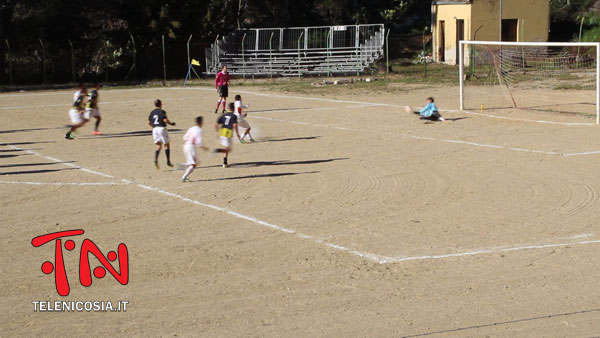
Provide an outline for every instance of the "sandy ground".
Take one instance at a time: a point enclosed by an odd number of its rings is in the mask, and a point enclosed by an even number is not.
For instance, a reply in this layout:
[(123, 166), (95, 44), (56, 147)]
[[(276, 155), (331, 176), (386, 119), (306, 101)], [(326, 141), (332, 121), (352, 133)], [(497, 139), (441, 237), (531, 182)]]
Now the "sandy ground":
[[(198, 113), (206, 118), (205, 141), (212, 148), (219, 145), (213, 129), (215, 92), (208, 88), (110, 89), (101, 91), (102, 137), (91, 135), (91, 123), (80, 130), (72, 142), (63, 138), (72, 91), (0, 94), (0, 201), (2, 208), (1, 284), (1, 337), (64, 336), (173, 337), (587, 337), (600, 335), (600, 231), (599, 227), (600, 183), (597, 164), (600, 157), (600, 134), (597, 126), (567, 124), (591, 122), (579, 116), (519, 112), (503, 115), (445, 112), (447, 123), (424, 123), (398, 106), (422, 106), (425, 97), (433, 95), (441, 109), (458, 109), (457, 88), (400, 91), (395, 95), (299, 95), (264, 91), (262, 87), (231, 88), (231, 95), (242, 93), (258, 143), (234, 145), (230, 168), (220, 168), (221, 158), (200, 154), (201, 165), (187, 184), (179, 182), (182, 171), (168, 168), (162, 153), (158, 172), (152, 164), (154, 146), (146, 123), (154, 98), (161, 98), (170, 118), (178, 123), (171, 131), (173, 163), (183, 162), (181, 137)], [(83, 238), (92, 239), (104, 253), (125, 242), (129, 253), (130, 280), (125, 287), (109, 275), (86, 288), (78, 282), (78, 253)], [(66, 298), (57, 295), (52, 276), (41, 273), (40, 264), (53, 258), (54, 243), (34, 248), (30, 240), (40, 234), (83, 228), (86, 235), (74, 237), (77, 247), (73, 252), (64, 251), (71, 292)], [(127, 312), (89, 313), (35, 313), (32, 301), (128, 300)]]

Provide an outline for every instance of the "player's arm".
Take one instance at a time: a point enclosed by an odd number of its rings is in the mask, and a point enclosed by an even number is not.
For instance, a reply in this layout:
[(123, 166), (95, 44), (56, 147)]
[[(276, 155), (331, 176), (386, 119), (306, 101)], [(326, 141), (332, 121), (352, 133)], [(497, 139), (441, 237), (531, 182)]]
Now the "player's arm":
[(165, 117), (163, 120), (163, 122), (169, 125), (174, 126), (177, 124), (175, 122), (171, 122), (168, 118)]
[(220, 73), (219, 71), (216, 75), (215, 80), (215, 87), (218, 92), (218, 86), (220, 74)]
[(200, 148), (204, 150), (205, 151), (209, 151), (210, 149), (209, 147), (205, 146), (202, 142), (201, 140), (199, 147)]

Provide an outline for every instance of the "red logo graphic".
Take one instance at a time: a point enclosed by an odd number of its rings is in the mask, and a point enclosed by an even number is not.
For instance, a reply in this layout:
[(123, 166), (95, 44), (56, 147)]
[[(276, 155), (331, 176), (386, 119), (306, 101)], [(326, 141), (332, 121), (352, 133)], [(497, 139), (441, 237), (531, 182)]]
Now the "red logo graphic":
[[(95, 277), (100, 279), (106, 276), (106, 269), (120, 283), (124, 286), (128, 284), (129, 271), (128, 266), (128, 253), (126, 245), (122, 243), (119, 244), (117, 250), (118, 254), (113, 251), (109, 251), (106, 257), (90, 239), (84, 239), (81, 245), (79, 264), (79, 279), (82, 286), (89, 287), (92, 283), (92, 278), (89, 257), (90, 253), (96, 257), (102, 266), (98, 266), (94, 268), (93, 273)], [(61, 238), (66, 237), (84, 235), (84, 230), (69, 230), (38, 236), (32, 239), (32, 246), (39, 247), (55, 239), (55, 262), (46, 261), (42, 264), (41, 269), (44, 274), (51, 274), (54, 270), (55, 278), (55, 284), (58, 294), (62, 296), (67, 296), (70, 291), (63, 258), (63, 247)], [(64, 246), (66, 250), (71, 251), (75, 249), (76, 245), (74, 241), (70, 239), (65, 241)], [(110, 262), (114, 262), (118, 258), (120, 274), (115, 269)]]

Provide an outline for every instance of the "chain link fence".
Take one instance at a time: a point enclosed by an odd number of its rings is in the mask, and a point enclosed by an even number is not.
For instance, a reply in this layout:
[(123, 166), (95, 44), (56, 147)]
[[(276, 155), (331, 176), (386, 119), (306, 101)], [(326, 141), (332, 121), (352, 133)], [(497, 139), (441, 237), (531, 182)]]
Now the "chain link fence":
[[(142, 43), (132, 36), (127, 39), (119, 40), (87, 40), (83, 41), (57, 40), (50, 42), (41, 39), (26, 41), (1, 40), (0, 57), (0, 86), (12, 86), (38, 84), (49, 84), (98, 81), (103, 82), (141, 81), (153, 79), (177, 79), (185, 77), (188, 61), (188, 49), (190, 57), (203, 63), (205, 59), (204, 50), (211, 42), (201, 40), (181, 41), (165, 41), (164, 49), (162, 43)], [(159, 36), (158, 41), (163, 39)]]

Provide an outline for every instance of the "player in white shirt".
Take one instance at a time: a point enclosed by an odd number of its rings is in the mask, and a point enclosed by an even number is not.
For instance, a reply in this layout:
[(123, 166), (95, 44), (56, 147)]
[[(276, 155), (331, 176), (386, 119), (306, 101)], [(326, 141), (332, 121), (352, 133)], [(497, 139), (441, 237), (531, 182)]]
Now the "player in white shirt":
[(235, 105), (234, 112), (237, 118), (238, 127), (246, 129), (244, 133), (239, 140), (242, 143), (247, 143), (244, 139), (247, 134), (250, 138), (250, 142), (256, 142), (250, 133), (251, 127), (245, 119), (247, 116), (247, 114), (243, 113), (243, 109), (246, 109), (250, 106), (242, 104), (242, 99), (240, 95), (236, 95), (234, 105)]
[(87, 88), (83, 83), (79, 83), (78, 86), (78, 90), (74, 93), (73, 97), (73, 101), (76, 101), (79, 97), (81, 93), (82, 90), (85, 89), (87, 90)]
[(189, 128), (183, 137), (184, 143), (183, 150), (187, 163), (188, 167), (185, 172), (181, 179), (182, 182), (189, 182), (188, 177), (196, 167), (197, 163), (196, 148), (199, 147), (208, 152), (209, 148), (203, 145), (203, 141), (202, 139), (203, 133), (202, 129), (203, 119), (201, 115), (196, 118), (196, 126)]
[(69, 131), (66, 133), (65, 137), (68, 141), (74, 139), (73, 133), (79, 128), (83, 126), (88, 121), (84, 117), (84, 107), (86, 103), (87, 93), (87, 89), (84, 85), (80, 85), (80, 89), (74, 94), (74, 99), (72, 107), (69, 111), (69, 115), (71, 122)]

